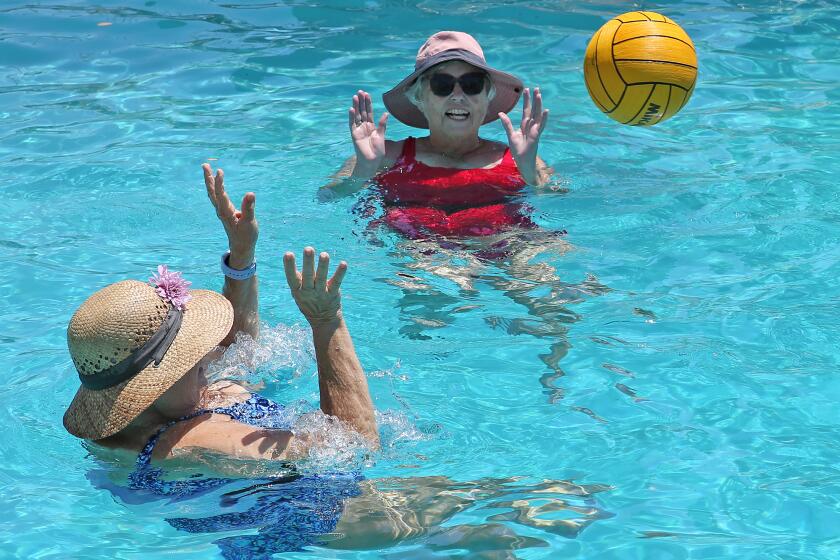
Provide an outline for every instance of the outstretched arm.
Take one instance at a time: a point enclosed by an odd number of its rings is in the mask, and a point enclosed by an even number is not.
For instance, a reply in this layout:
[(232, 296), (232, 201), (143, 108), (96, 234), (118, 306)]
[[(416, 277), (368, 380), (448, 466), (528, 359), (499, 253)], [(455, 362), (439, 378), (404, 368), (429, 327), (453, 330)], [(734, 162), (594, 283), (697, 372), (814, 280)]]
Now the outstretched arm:
[(373, 406), (364, 372), (356, 354), (350, 334), (342, 315), (340, 295), (340, 286), (347, 269), (345, 261), (340, 263), (333, 277), (328, 280), (329, 256), (326, 252), (320, 254), (316, 271), (314, 249), (308, 246), (304, 251), (302, 271), (298, 272), (293, 253), (289, 252), (284, 255), (284, 265), (287, 281), (297, 305), (312, 327), (318, 370), (321, 410), (326, 414), (335, 416), (362, 434), (375, 448), (380, 444)]
[[(255, 261), (255, 247), (258, 237), (258, 226), (255, 216), (255, 194), (249, 191), (243, 198), (240, 211), (235, 207), (225, 191), (223, 170), (219, 168), (214, 178), (211, 166), (205, 163), (203, 167), (205, 184), (208, 196), (227, 234), (230, 253), (228, 264), (231, 268), (243, 270), (247, 268)], [(241, 331), (255, 338), (259, 334), (258, 283), (256, 275), (245, 280), (235, 280), (226, 276), (223, 290), (223, 294), (232, 304), (234, 311), (234, 321), (230, 332), (222, 342), (224, 346), (233, 342), (236, 333)]]
[(318, 199), (323, 202), (336, 198), (354, 194), (364, 187), (367, 179), (361, 178), (356, 178), (352, 176), (357, 160), (355, 155), (347, 159), (339, 170), (331, 177), (331, 181), (319, 189), (318, 194)]

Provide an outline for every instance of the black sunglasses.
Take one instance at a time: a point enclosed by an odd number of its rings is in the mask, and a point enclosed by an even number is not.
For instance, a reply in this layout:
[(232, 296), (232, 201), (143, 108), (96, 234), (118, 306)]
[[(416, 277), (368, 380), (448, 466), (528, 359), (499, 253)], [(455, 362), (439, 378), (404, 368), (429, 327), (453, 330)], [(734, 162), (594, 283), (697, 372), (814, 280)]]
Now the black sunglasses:
[(433, 73), (429, 81), (430, 89), (435, 96), (444, 97), (450, 95), (454, 89), (456, 83), (460, 84), (461, 90), (467, 95), (476, 95), (480, 93), (484, 90), (486, 82), (486, 74), (482, 72), (470, 72), (457, 77), (444, 73)]

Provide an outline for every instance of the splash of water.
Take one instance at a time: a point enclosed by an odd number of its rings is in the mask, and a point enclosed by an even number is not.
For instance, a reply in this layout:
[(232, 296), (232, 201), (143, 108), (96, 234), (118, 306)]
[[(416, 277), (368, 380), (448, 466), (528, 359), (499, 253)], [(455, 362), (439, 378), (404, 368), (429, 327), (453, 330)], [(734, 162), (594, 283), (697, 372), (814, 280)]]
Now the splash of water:
[(298, 463), (298, 469), (306, 471), (325, 472), (339, 470), (360, 470), (371, 462), (369, 446), (363, 436), (335, 417), (325, 414), (319, 410), (311, 410), (298, 415), (292, 430), (296, 437), (289, 448), (292, 454), (306, 457)]
[(292, 431), (298, 437), (291, 443), (290, 452), (305, 458), (298, 465), (300, 470), (319, 472), (327, 472), (339, 470), (358, 470), (372, 466), (377, 458), (394, 459), (409, 455), (409, 448), (412, 443), (429, 440), (432, 436), (420, 430), (408, 416), (402, 412), (389, 410), (376, 412), (376, 419), (380, 435), (380, 449), (374, 454), (364, 437), (337, 418), (326, 414), (302, 401), (294, 405), (297, 416)]
[(314, 349), (310, 331), (298, 325), (288, 326), (284, 325), (270, 326), (262, 324), (258, 341), (243, 332), (237, 333), (235, 340), (226, 350), (223, 356), (209, 366), (208, 379), (210, 383), (225, 379), (251, 384), (257, 384), (261, 382), (287, 382), (298, 377), (312, 366), (314, 359)]
[[(358, 470), (371, 465), (376, 457), (397, 459), (407, 454), (412, 443), (431, 439), (431, 435), (418, 428), (408, 408), (404, 411), (387, 410), (375, 412), (380, 433), (381, 449), (374, 454), (363, 437), (337, 418), (325, 414), (312, 403), (302, 400), (285, 404), (294, 419), (292, 431), (297, 435), (290, 450), (292, 454), (304, 457), (298, 466), (302, 469), (317, 472), (341, 470)], [(262, 325), (259, 340), (238, 332), (233, 344), (229, 346), (222, 357), (209, 366), (208, 378), (211, 383), (223, 380), (254, 386), (262, 382), (289, 383), (314, 366), (314, 348), (309, 330), (299, 326), (278, 325), (274, 326)], [(398, 361), (392, 368), (369, 372), (370, 377), (387, 378), (391, 383), (405, 381), (409, 377), (400, 371), (400, 365)], [(394, 396), (407, 407), (395, 392)]]

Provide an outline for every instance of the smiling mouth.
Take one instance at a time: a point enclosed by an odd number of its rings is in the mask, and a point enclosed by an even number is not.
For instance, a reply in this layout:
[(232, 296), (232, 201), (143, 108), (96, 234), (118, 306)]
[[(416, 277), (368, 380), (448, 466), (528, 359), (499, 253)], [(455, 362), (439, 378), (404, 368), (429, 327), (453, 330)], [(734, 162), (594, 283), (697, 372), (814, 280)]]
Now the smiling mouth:
[(463, 121), (468, 119), (470, 114), (469, 111), (464, 110), (460, 109), (452, 109), (445, 112), (445, 115), (449, 118), (453, 120), (459, 121)]

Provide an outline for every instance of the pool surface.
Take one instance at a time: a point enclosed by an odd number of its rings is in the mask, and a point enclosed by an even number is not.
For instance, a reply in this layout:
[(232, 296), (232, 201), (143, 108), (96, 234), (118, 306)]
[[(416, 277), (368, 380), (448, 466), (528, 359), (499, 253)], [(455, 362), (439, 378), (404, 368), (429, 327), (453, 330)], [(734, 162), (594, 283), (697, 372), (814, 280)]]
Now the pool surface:
[[(368, 376), (383, 432), (382, 453), (368, 458), (344, 435), (303, 467), (311, 473), (358, 469), (365, 475), (365, 495), (347, 508), (343, 522), (317, 545), (286, 551), (282, 558), (370, 558), (827, 559), (840, 557), (839, 307), (840, 303), (840, 9), (834, 1), (700, 0), (654, 3), (546, 1), (376, 1), (290, 2), (154, 1), (32, 3), (5, 0), (0, 7), (0, 187), (5, 209), (0, 235), (0, 361), (6, 365), (0, 383), (0, 558), (218, 558), (221, 540), (257, 536), (260, 524), (217, 532), (185, 532), (165, 520), (248, 510), (277, 489), (254, 488), (232, 499), (221, 491), (189, 499), (138, 499), (119, 490), (132, 463), (89, 448), (63, 431), (60, 420), (79, 383), (66, 350), (65, 329), (73, 310), (94, 290), (124, 278), (145, 279), (160, 262), (183, 272), (195, 287), (221, 289), (218, 259), (226, 240), (203, 190), (201, 163), (223, 167), (233, 197), (256, 191), (264, 337), (256, 349), (245, 341), (227, 358), (225, 374), (266, 383), (266, 394), (303, 412), (317, 406), (317, 383), (308, 335), (284, 284), (281, 253), (310, 244), (351, 265), (343, 287), (345, 313)], [(473, 248), (418, 246), (368, 226), (379, 208), (369, 193), (320, 202), (315, 194), (352, 151), (345, 117), (354, 91), (367, 88), (382, 111), (381, 95), (411, 71), (417, 47), (441, 28), (463, 30), (478, 37), (491, 64), (542, 88), (551, 117), (539, 151), (560, 176), (553, 189), (526, 194), (541, 231), (567, 232), (557, 244), (538, 237), (514, 240), (517, 256), (504, 262), (477, 258)], [(633, 9), (660, 11), (680, 23), (696, 44), (701, 73), (693, 98), (676, 117), (651, 129), (621, 126), (599, 113), (583, 85), (582, 59), (590, 37), (608, 18)], [(391, 118), (387, 136), (395, 140), (416, 132)], [(487, 138), (505, 139), (501, 123), (482, 128)]]

